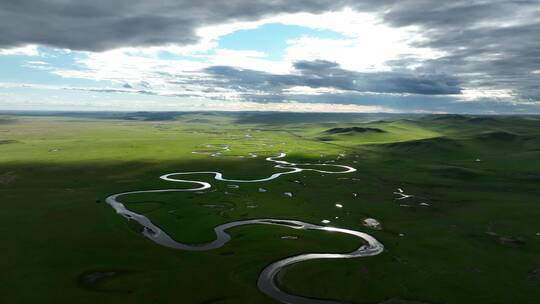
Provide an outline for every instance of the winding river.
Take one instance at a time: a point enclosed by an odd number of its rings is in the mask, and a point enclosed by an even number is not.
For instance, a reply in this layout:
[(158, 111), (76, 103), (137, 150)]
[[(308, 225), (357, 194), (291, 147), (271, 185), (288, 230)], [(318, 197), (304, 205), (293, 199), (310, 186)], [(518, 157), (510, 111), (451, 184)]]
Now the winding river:
[[(231, 236), (225, 231), (234, 227), (257, 224), (262, 225), (277, 225), (299, 230), (318, 230), (351, 235), (362, 240), (364, 244), (352, 252), (344, 253), (309, 253), (288, 257), (269, 264), (260, 274), (257, 283), (258, 287), (262, 292), (280, 302), (291, 304), (320, 304), (341, 303), (336, 301), (304, 297), (287, 293), (279, 288), (276, 278), (279, 272), (290, 265), (305, 261), (319, 259), (336, 259), (353, 258), (373, 256), (379, 254), (384, 250), (384, 246), (373, 237), (365, 233), (353, 230), (318, 225), (295, 220), (281, 219), (255, 219), (229, 222), (215, 227), (216, 240), (207, 243), (189, 244), (177, 242), (164, 231), (157, 226), (147, 217), (129, 210), (118, 199), (123, 196), (148, 193), (183, 192), (199, 191), (211, 188), (211, 183), (177, 178), (183, 175), (206, 174), (214, 175), (214, 180), (239, 183), (253, 183), (270, 181), (284, 175), (298, 173), (304, 171), (312, 171), (329, 174), (341, 174), (353, 172), (357, 169), (344, 165), (304, 163), (300, 164), (292, 163), (282, 160), (287, 154), (281, 153), (278, 157), (266, 157), (267, 161), (275, 163), (274, 167), (289, 170), (284, 172), (275, 173), (266, 178), (251, 180), (245, 180), (227, 179), (219, 172), (210, 171), (169, 173), (160, 177), (161, 179), (173, 182), (178, 182), (194, 184), (194, 188), (182, 189), (165, 189), (145, 190), (117, 193), (106, 198), (106, 202), (119, 214), (129, 220), (134, 220), (143, 227), (142, 234), (149, 239), (160, 245), (175, 249), (193, 251), (206, 251), (221, 247), (229, 241)], [(310, 165), (324, 166), (344, 169), (340, 171), (331, 171), (308, 168), (301, 168), (297, 166), (312, 166)]]

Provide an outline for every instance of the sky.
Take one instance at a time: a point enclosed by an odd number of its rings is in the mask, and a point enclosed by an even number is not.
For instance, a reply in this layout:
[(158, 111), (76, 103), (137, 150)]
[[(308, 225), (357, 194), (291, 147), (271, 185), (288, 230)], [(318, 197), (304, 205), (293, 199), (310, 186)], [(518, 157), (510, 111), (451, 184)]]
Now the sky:
[(540, 0), (497, 1), (357, 0), (196, 0), (104, 0), (84, 1), (62, 0), (1, 0), (0, 8), (0, 110), (100, 111), (249, 111), (440, 113), (511, 114), (540, 114)]

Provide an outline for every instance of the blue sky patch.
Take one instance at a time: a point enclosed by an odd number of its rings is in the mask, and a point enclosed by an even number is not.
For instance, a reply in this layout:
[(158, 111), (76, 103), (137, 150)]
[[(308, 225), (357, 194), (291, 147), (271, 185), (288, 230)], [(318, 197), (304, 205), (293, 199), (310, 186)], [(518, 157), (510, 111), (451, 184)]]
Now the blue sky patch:
[(329, 30), (319, 30), (306, 27), (276, 23), (266, 24), (254, 29), (242, 30), (236, 31), (220, 38), (219, 43), (219, 48), (235, 50), (251, 50), (263, 52), (269, 55), (265, 59), (274, 60), (281, 60), (287, 47), (287, 40), (304, 37), (304, 36), (321, 38), (336, 39), (344, 38), (340, 33)]

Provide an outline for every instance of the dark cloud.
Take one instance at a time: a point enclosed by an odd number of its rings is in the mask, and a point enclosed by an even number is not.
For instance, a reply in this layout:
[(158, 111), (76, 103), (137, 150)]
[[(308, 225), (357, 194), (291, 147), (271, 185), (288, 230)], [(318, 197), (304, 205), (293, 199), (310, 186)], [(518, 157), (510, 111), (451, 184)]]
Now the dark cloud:
[(214, 86), (218, 85), (226, 88), (244, 92), (263, 91), (278, 94), (284, 89), (296, 86), (304, 86), (312, 88), (329, 88), (346, 91), (384, 93), (438, 95), (459, 94), (461, 91), (458, 80), (450, 76), (444, 75), (438, 75), (386, 72), (378, 72), (362, 73), (343, 69), (335, 63), (322, 60), (315, 61), (301, 61), (294, 64), (297, 73), (286, 75), (278, 75), (257, 71), (224, 66), (215, 66), (203, 70), (215, 78)]
[[(309, 103), (354, 104), (368, 106), (379, 106), (383, 109), (389, 109), (400, 112), (426, 112), (487, 114), (508, 113), (520, 114), (533, 113), (540, 113), (540, 102), (514, 102), (510, 100), (496, 100), (488, 98), (479, 98), (475, 100), (464, 101), (461, 97), (460, 81), (455, 77), (444, 74), (427, 74), (415, 72), (377, 72), (363, 73), (345, 70), (333, 62), (319, 60), (315, 61), (301, 61), (294, 64), (295, 73), (288, 75), (278, 75), (257, 71), (224, 66), (214, 66), (203, 71), (211, 77), (204, 80), (198, 78), (197, 82), (204, 82), (204, 85), (210, 87), (212, 92), (218, 92), (222, 89), (237, 91), (244, 100), (263, 103), (295, 101)], [(305, 86), (313, 88), (330, 88), (341, 90), (338, 92), (314, 94), (293, 94), (286, 90), (295, 86)], [(225, 96), (218, 96), (213, 99), (225, 100)], [(539, 91), (538, 87), (530, 89)]]
[(249, 0), (230, 0), (226, 1), (204, 0), (164, 0), (158, 1), (136, 0), (117, 0), (113, 1), (101, 0), (88, 1), (52, 0), (2, 0), (0, 4), (0, 49), (30, 43), (77, 50), (97, 51), (127, 46), (152, 46), (173, 43), (182, 45), (194, 43), (200, 38), (194, 33), (198, 27), (240, 20), (255, 20), (265, 16), (281, 13), (311, 12), (315, 13), (343, 8), (350, 1), (338, 0), (298, 0), (294, 1), (280, 0), (261, 1)]
[[(442, 73), (454, 75), (459, 78), (464, 87), (476, 89), (497, 89), (510, 90), (516, 93), (515, 98), (536, 101), (540, 101), (540, 91), (538, 87), (540, 75), (532, 72), (540, 69), (540, 1), (509, 1), (492, 0), (488, 1), (452, 1), (436, 3), (438, 1), (404, 1), (386, 12), (384, 16), (385, 21), (394, 26), (417, 26), (421, 28), (426, 39), (418, 43), (418, 46), (425, 46), (444, 51), (447, 55), (436, 60), (422, 62), (417, 72)], [(391, 64), (395, 70), (414, 63), (405, 57)]]
[[(435, 39), (441, 34), (455, 37), (448, 42), (457, 47), (456, 38), (468, 45), (469, 39), (483, 31), (484, 27), (490, 28), (502, 22), (515, 21), (503, 30), (508, 34), (517, 31), (520, 36), (534, 34), (534, 29), (528, 32), (520, 27), (520, 21), (536, 21), (529, 18), (538, 18), (539, 0), (530, 1), (470, 0), (455, 1), (411, 0), (406, 1), (388, 0), (373, 1), (351, 0), (233, 0), (225, 1), (203, 0), (165, 0), (157, 1), (135, 0), (118, 0), (112, 1), (102, 0), (86, 1), (64, 0), (2, 0), (0, 4), (0, 28), (2, 32), (0, 39), (0, 47), (10, 47), (28, 43), (34, 43), (79, 50), (101, 50), (126, 46), (141, 46), (173, 43), (180, 44), (189, 44), (199, 40), (194, 31), (201, 26), (241, 20), (256, 20), (262, 17), (282, 13), (308, 12), (317, 13), (351, 7), (357, 10), (379, 13), (389, 24), (396, 26), (405, 26), (414, 25), (421, 26)], [(439, 38), (435, 44), (442, 42)]]

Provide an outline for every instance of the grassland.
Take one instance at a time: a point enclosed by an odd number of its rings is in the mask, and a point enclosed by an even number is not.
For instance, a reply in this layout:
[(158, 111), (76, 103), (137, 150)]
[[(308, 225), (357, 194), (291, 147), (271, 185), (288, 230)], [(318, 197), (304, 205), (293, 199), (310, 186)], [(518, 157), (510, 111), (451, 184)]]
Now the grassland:
[[(276, 217), (317, 223), (329, 218), (331, 225), (368, 232), (386, 246), (382, 255), (363, 259), (315, 261), (293, 265), (279, 280), (292, 293), (357, 303), (537, 303), (540, 295), (540, 125), (539, 117), (435, 115), (431, 116), (240, 113), (193, 113), (75, 114), (66, 115), (0, 115), (0, 235), (2, 239), (0, 303), (275, 303), (256, 289), (257, 274), (270, 262), (303, 252), (342, 252), (358, 247), (357, 241), (344, 236), (312, 231), (293, 231), (280, 227), (242, 227), (231, 230), (232, 240), (222, 248), (206, 252), (182, 252), (158, 246), (140, 235), (137, 227), (117, 215), (102, 199), (115, 192), (183, 186), (157, 179), (162, 174), (180, 171), (222, 171), (227, 178), (262, 178), (278, 171), (263, 158), (286, 151), (288, 160), (303, 162), (353, 165), (358, 171), (344, 176), (307, 172), (283, 177), (263, 184), (242, 184), (237, 190), (206, 175), (201, 178), (215, 186), (203, 194), (185, 193), (131, 196), (124, 201), (129, 208), (146, 215), (182, 242), (201, 242), (213, 239), (213, 226), (239, 219)], [(382, 223), (383, 230), (372, 230), (362, 225), (363, 218), (374, 218)], [(396, 188), (415, 197), (397, 201)], [(221, 157), (191, 153), (195, 151), (222, 152)], [(298, 240), (281, 239), (294, 233)], [(228, 144), (230, 153), (219, 150)], [(258, 158), (245, 157), (253, 151)], [(338, 127), (344, 132), (327, 132)], [(282, 193), (293, 192), (292, 199)]]

